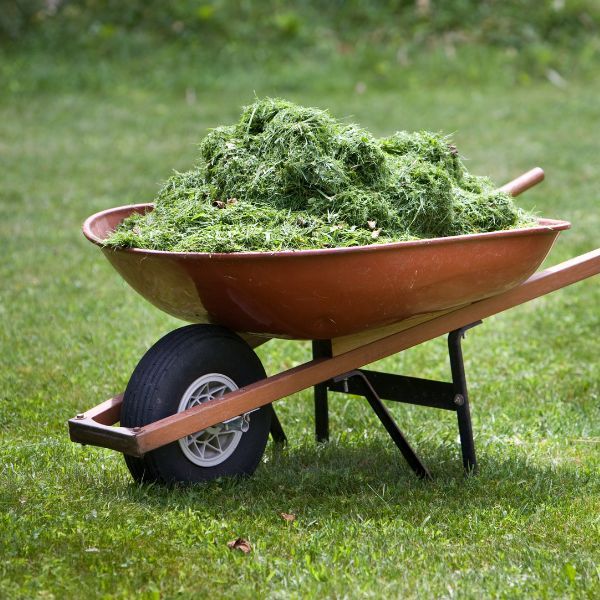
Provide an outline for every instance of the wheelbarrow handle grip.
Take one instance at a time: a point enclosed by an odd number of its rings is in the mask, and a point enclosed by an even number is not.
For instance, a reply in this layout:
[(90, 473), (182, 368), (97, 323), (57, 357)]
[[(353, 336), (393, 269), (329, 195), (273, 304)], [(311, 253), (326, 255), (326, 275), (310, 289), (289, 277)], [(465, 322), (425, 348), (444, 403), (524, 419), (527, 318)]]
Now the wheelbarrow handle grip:
[(513, 197), (520, 194), (544, 180), (544, 172), (541, 168), (537, 167), (525, 173), (501, 187), (500, 190), (508, 193)]

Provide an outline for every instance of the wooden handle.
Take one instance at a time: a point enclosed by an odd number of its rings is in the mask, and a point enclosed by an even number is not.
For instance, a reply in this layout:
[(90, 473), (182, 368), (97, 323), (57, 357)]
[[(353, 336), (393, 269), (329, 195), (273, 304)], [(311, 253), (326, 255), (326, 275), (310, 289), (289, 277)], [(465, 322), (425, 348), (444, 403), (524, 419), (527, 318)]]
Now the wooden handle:
[(372, 341), (331, 358), (318, 358), (243, 387), (228, 394), (143, 426), (139, 430), (109, 426), (119, 418), (122, 395), (117, 396), (69, 421), (70, 436), (73, 441), (114, 449), (138, 457), (183, 437), (333, 378), (475, 322), (600, 273), (600, 248), (532, 275), (528, 280), (505, 292), (473, 303), (438, 316), (434, 312), (429, 320), (383, 338)]
[(541, 168), (536, 167), (518, 177), (500, 188), (500, 190), (508, 193), (514, 197), (520, 194), (544, 180), (544, 172)]
[[(505, 292), (452, 311), (400, 332), (366, 344), (332, 358), (318, 358), (196, 406), (144, 426), (135, 436), (136, 448), (131, 450), (131, 440), (127, 440), (126, 452), (138, 456), (193, 433), (323, 382), (449, 332), (579, 281), (600, 273), (600, 248), (537, 273), (521, 284)], [(71, 432), (77, 428), (76, 418), (70, 421)], [(78, 434), (76, 441), (85, 442), (85, 438)], [(103, 445), (123, 451), (121, 447)]]

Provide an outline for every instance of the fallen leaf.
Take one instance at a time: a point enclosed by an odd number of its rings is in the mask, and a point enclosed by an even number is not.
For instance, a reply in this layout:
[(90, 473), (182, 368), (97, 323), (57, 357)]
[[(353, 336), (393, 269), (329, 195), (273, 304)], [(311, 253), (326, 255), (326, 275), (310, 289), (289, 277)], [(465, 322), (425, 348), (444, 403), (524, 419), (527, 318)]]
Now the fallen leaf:
[(230, 205), (236, 204), (238, 201), (238, 199), (234, 197), (227, 199), (227, 204)]
[(227, 543), (228, 547), (233, 550), (239, 550), (244, 553), (247, 554), (251, 552), (252, 548), (249, 542), (242, 538), (238, 538), (235, 540), (233, 540)]
[(214, 206), (221, 209), (224, 208), (225, 208), (226, 204), (222, 201), (221, 200), (217, 200), (213, 202), (213, 206)]
[(296, 515), (282, 512), (280, 515), (283, 519), (284, 520), (288, 522), (292, 522), (295, 521), (296, 517)]
[(374, 230), (376, 227), (376, 221), (374, 220), (369, 220), (367, 222), (369, 229)]
[(371, 236), (373, 239), (377, 239), (379, 237), (381, 230), (382, 229), (377, 229), (373, 231), (372, 230)]

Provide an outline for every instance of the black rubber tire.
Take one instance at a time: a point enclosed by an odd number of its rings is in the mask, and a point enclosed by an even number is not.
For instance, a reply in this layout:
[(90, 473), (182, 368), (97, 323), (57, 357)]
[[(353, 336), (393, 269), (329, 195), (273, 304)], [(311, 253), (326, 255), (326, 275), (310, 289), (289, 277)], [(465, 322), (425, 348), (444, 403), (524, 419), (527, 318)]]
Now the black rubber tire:
[[(162, 338), (148, 350), (133, 372), (124, 394), (121, 417), (121, 425), (127, 427), (140, 427), (176, 413), (180, 401), (190, 384), (203, 374), (220, 373), (232, 379), (239, 388), (266, 377), (263, 366), (254, 352), (239, 336), (227, 329), (211, 325), (190, 325), (171, 332)], [(262, 458), (269, 434), (272, 408), (268, 405), (250, 414), (250, 428), (241, 437), (239, 444), (231, 456), (220, 464), (209, 467), (203, 467), (195, 464), (184, 455), (177, 441), (148, 453), (141, 458), (125, 456), (126, 463), (134, 479), (138, 482), (153, 482), (165, 484), (203, 482), (225, 476), (247, 476), (254, 472)]]

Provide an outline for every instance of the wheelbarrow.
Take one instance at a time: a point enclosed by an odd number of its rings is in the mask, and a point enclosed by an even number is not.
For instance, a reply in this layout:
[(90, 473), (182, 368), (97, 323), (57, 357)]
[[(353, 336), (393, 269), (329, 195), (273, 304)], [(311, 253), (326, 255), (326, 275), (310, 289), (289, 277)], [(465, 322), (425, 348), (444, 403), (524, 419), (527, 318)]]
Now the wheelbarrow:
[[(112, 265), (135, 290), (160, 309), (193, 324), (172, 331), (150, 348), (135, 368), (125, 391), (68, 421), (72, 441), (121, 451), (134, 480), (165, 483), (194, 483), (219, 477), (252, 474), (261, 460), (270, 433), (275, 442), (286, 442), (285, 433), (271, 403), (310, 387), (314, 388), (316, 439), (328, 440), (328, 395), (329, 391), (364, 396), (412, 469), (422, 478), (431, 478), (430, 472), (405, 438), (383, 401), (395, 401), (456, 412), (464, 467), (471, 474), (477, 469), (461, 343), (465, 331), (492, 315), (600, 273), (600, 248), (534, 274), (561, 231), (571, 227), (566, 221), (539, 218), (537, 226), (513, 230), (347, 248), (274, 252), (245, 252), (230, 254), (188, 253), (103, 247), (103, 240), (127, 215), (152, 211), (151, 203), (107, 209), (88, 218), (82, 227), (86, 237), (100, 248)], [(452, 381), (436, 381), (363, 369), (366, 365), (447, 333)], [(312, 340), (313, 360), (268, 377), (253, 349), (272, 338)], [(534, 169), (501, 188), (515, 196), (544, 179), (542, 169)]]

